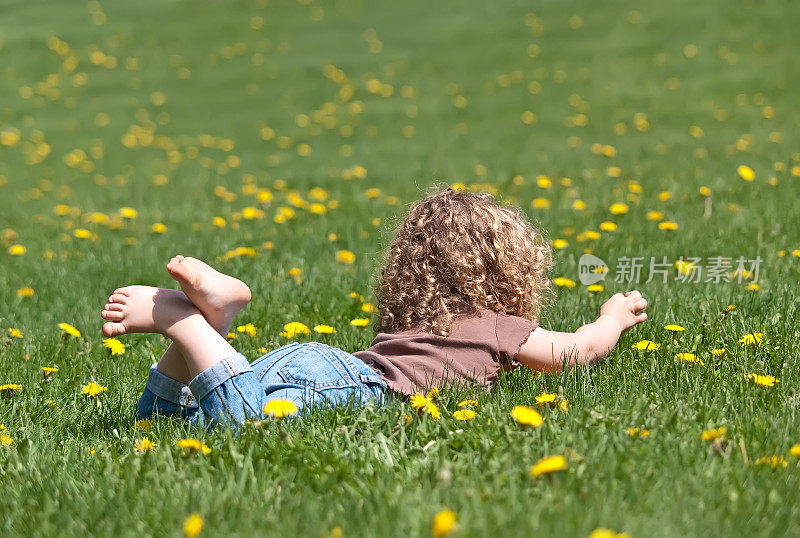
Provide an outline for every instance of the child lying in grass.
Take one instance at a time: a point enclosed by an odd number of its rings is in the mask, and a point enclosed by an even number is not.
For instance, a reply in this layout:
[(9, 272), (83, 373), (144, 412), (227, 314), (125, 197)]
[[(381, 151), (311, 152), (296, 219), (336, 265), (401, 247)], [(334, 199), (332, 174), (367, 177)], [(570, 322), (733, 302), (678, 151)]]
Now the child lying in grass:
[(151, 367), (147, 383), (137, 406), (137, 419), (149, 418), (153, 413), (181, 416), (191, 422), (213, 426), (220, 423), (240, 424), (263, 416), (266, 402), (286, 399), (298, 406), (379, 400), (388, 392), (407, 396), (424, 389), (456, 383), (490, 386), (501, 371), (523, 365), (535, 370), (557, 372), (563, 368), (594, 363), (608, 354), (624, 331), (646, 320), (646, 301), (638, 291), (614, 294), (600, 309), (599, 318), (571, 333), (550, 331), (538, 326), (540, 306), (550, 285), (546, 273), (552, 258), (546, 241), (514, 210), (497, 206), (491, 196), (447, 189), (416, 202), (398, 231), (386, 259), (376, 293), (379, 305), (378, 334), (369, 349), (352, 354), (321, 343), (291, 344), (269, 352), (251, 364), (225, 340), (234, 317), (251, 299), (250, 289), (240, 280), (220, 273), (200, 260), (176, 255), (166, 267), (183, 291), (134, 285), (116, 289), (102, 311), (104, 335), (111, 337), (133, 332), (160, 333), (173, 341), (157, 364)]

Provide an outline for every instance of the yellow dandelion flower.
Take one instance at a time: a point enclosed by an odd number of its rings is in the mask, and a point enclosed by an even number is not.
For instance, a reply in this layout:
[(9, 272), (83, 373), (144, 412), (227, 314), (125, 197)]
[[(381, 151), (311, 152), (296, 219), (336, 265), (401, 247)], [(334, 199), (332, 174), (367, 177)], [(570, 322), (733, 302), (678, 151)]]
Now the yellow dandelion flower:
[(766, 456), (759, 458), (755, 460), (754, 465), (766, 465), (770, 466), (773, 470), (779, 467), (786, 468), (788, 464), (785, 458), (781, 456), (773, 455), (775, 456)]
[(776, 383), (780, 383), (780, 379), (774, 377), (770, 375), (762, 375), (751, 373), (746, 377), (753, 380), (756, 385), (760, 386), (769, 387), (773, 387)]
[(184, 453), (198, 453), (207, 454), (211, 453), (211, 449), (206, 445), (198, 440), (193, 438), (187, 438), (177, 441), (176, 444), (177, 446), (184, 450)]
[(24, 255), (27, 251), (26, 247), (22, 245), (16, 244), (11, 246), (8, 249), (9, 254), (15, 256), (19, 256)]
[(134, 422), (134, 429), (144, 431), (149, 431), (151, 427), (151, 421), (147, 419), (141, 419)]
[(548, 209), (552, 203), (546, 198), (538, 197), (533, 199), (531, 203), (532, 207), (536, 209)]
[(257, 334), (257, 329), (252, 323), (248, 323), (244, 325), (237, 326), (236, 331), (240, 333), (245, 333), (254, 338)]
[(727, 431), (726, 427), (722, 426), (716, 428), (704, 430), (701, 435), (701, 439), (705, 441), (713, 441), (724, 437)]
[(529, 407), (518, 405), (513, 408), (510, 414), (520, 425), (525, 426), (538, 427), (543, 424), (543, 418), (539, 412)]
[(647, 351), (656, 350), (660, 348), (660, 344), (657, 343), (650, 340), (642, 340), (633, 344), (632, 348), (640, 350)]
[(138, 211), (133, 208), (128, 207), (124, 207), (119, 210), (120, 216), (127, 219), (135, 219), (138, 215)]
[(187, 518), (185, 520), (183, 524), (183, 531), (186, 536), (190, 538), (197, 537), (200, 533), (202, 529), (203, 523), (201, 516), (197, 513), (193, 513)]
[(624, 532), (622, 533), (617, 533), (611, 529), (603, 528), (598, 528), (591, 532), (588, 538), (631, 538), (629, 534)]
[(744, 165), (740, 165), (737, 169), (737, 173), (740, 177), (746, 181), (750, 182), (754, 180), (755, 174), (753, 170), (748, 166)]
[(682, 362), (690, 364), (698, 364), (702, 366), (704, 365), (704, 362), (698, 358), (695, 354), (686, 352), (682, 352), (675, 355), (676, 359)]
[(310, 205), (309, 210), (312, 214), (314, 214), (321, 215), (326, 213), (327, 209), (324, 204), (317, 202), (315, 202)]
[[(405, 424), (408, 424), (409, 423), (413, 420), (411, 416), (406, 413), (404, 413), (403, 416), (403, 420)], [(394, 414), (396, 415), (394, 416), (399, 417), (399, 412)]]
[(161, 223), (155, 223), (151, 226), (151, 230), (153, 233), (157, 233), (159, 234), (163, 233), (167, 230), (167, 226), (165, 224)]
[(439, 512), (434, 516), (431, 527), (431, 531), (434, 536), (439, 537), (448, 535), (454, 529), (457, 517), (455, 513), (446, 509)]
[(22, 298), (26, 297), (30, 297), (34, 295), (34, 291), (32, 288), (28, 287), (24, 287), (19, 289), (18, 289), (16, 293), (18, 297)]
[(212, 220), (212, 226), (219, 228), (221, 228), (225, 227), (227, 223), (225, 219), (221, 217), (217, 216), (215, 216)]
[(41, 368), (44, 376), (49, 376), (55, 373), (59, 370), (57, 367), (49, 367), (45, 366)]
[(313, 328), (314, 331), (320, 334), (331, 334), (336, 332), (335, 328), (331, 326), (327, 325), (315, 325)]
[(143, 454), (149, 452), (153, 452), (157, 446), (155, 442), (144, 436), (143, 438), (135, 441), (134, 446), (135, 451), (139, 454)]
[(13, 328), (9, 328), (8, 331), (10, 337), (13, 338), (23, 338), (23, 334), (20, 330)]
[(685, 330), (685, 328), (681, 326), (673, 324), (671, 324), (664, 326), (664, 330), (665, 329), (673, 333), (681, 332)]
[(269, 401), (264, 405), (263, 412), (265, 415), (277, 418), (282, 418), (294, 415), (298, 413), (299, 409), (295, 403), (289, 400), (283, 399), (274, 399)]
[(664, 213), (658, 211), (652, 210), (653, 211), (649, 211), (646, 213), (646, 217), (648, 220), (655, 221), (659, 221), (663, 219), (664, 217)]
[(434, 420), (438, 420), (441, 418), (441, 414), (437, 405), (432, 400), (436, 395), (431, 391), (427, 396), (417, 393), (411, 396), (410, 401), (410, 405), (420, 413), (420, 415), (427, 414), (431, 416)]
[(632, 428), (627, 428), (626, 430), (630, 437), (635, 438), (643, 438), (649, 436), (650, 431), (646, 429), (641, 429), (637, 427)]
[(476, 412), (470, 409), (460, 409), (452, 413), (454, 415), (452, 416), (458, 420), (465, 421), (469, 420), (477, 416)]
[(264, 217), (264, 211), (254, 207), (244, 207), (241, 212), (242, 217), (246, 220), (251, 220), (260, 219)]
[(619, 215), (627, 213), (630, 210), (627, 204), (620, 202), (612, 204), (609, 208), (610, 212), (615, 215)]
[(368, 313), (373, 313), (377, 311), (377, 307), (373, 304), (371, 303), (366, 303), (361, 306), (361, 310)]
[(7, 434), (3, 433), (4, 434), (0, 434), (0, 446), (6, 447), (10, 449), (12, 444), (13, 444), (13, 438)]
[(750, 333), (742, 336), (737, 342), (750, 346), (757, 346), (761, 344), (763, 340), (763, 333)]
[(550, 404), (555, 404), (557, 397), (557, 393), (550, 393), (545, 392), (535, 397), (536, 403), (541, 407)]
[(721, 357), (727, 353), (727, 350), (723, 348), (718, 348), (710, 350), (710, 353), (716, 357)]
[(658, 224), (658, 228), (662, 230), (671, 231), (677, 230), (678, 228), (678, 224), (674, 222), (670, 221), (663, 221)]
[(796, 444), (791, 447), (789, 453), (793, 456), (795, 456), (800, 457), (800, 444)]
[(67, 323), (59, 323), (58, 326), (63, 332), (64, 334), (72, 336), (78, 338), (82, 336), (79, 330), (73, 326)]
[(366, 327), (369, 323), (370, 320), (367, 318), (356, 318), (350, 321), (350, 325), (352, 325), (358, 327)]
[(680, 274), (687, 275), (691, 273), (696, 267), (694, 264), (686, 260), (677, 260), (674, 265), (677, 270)]
[(595, 240), (601, 237), (600, 233), (593, 230), (587, 230), (577, 236), (578, 241), (589, 240)]
[(335, 256), (335, 260), (342, 263), (347, 264), (353, 264), (355, 260), (355, 254), (348, 250), (339, 250)]
[(592, 284), (586, 287), (587, 291), (594, 293), (598, 293), (603, 291), (605, 287), (601, 284)]
[(293, 338), (299, 334), (306, 335), (310, 333), (309, 328), (304, 324), (300, 322), (291, 322), (284, 325), (283, 330), (284, 331), (279, 334), (287, 338)]
[(599, 226), (601, 230), (608, 232), (612, 232), (617, 230), (617, 226), (615, 223), (608, 221), (603, 221)]
[(90, 382), (85, 385), (81, 388), (81, 393), (89, 397), (95, 397), (101, 393), (107, 391), (108, 388), (99, 384), (95, 382)]
[(750, 291), (756, 291), (760, 290), (760, 286), (757, 283), (753, 282), (751, 283), (750, 283), (745, 286), (745, 290)]
[(569, 244), (566, 240), (562, 239), (557, 239), (552, 242), (552, 246), (556, 249), (559, 250), (567, 247)]
[(126, 349), (124, 343), (114, 338), (108, 338), (103, 340), (103, 345), (111, 351), (111, 355), (123, 355)]
[(553, 456), (549, 456), (541, 459), (530, 468), (530, 476), (533, 478), (543, 475), (566, 469), (568, 466), (565, 456), (558, 455)]
[(571, 289), (577, 286), (575, 282), (567, 278), (562, 277), (558, 277), (552, 280), (554, 284), (560, 287), (565, 287)]
[(16, 384), (10, 383), (6, 384), (0, 385), (0, 394), (5, 395), (11, 395), (19, 393), (21, 390), (21, 384)]
[(467, 399), (469, 400), (464, 400), (458, 403), (456, 407), (464, 407), (471, 406), (475, 407), (479, 405), (477, 401), (473, 399)]

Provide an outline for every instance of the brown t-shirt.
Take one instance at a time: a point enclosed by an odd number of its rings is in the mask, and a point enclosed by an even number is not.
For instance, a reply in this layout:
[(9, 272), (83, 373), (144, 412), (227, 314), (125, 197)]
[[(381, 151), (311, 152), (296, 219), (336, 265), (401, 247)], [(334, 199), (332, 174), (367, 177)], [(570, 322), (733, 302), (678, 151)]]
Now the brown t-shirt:
[(520, 365), (513, 359), (536, 326), (535, 322), (522, 318), (482, 309), (477, 317), (454, 321), (448, 337), (414, 330), (391, 333), (379, 333), (368, 350), (353, 353), (354, 355), (377, 371), (392, 391), (408, 395), (435, 387), (441, 387), (449, 385), (476, 385), (488, 387), (496, 380), (501, 370), (510, 370)]

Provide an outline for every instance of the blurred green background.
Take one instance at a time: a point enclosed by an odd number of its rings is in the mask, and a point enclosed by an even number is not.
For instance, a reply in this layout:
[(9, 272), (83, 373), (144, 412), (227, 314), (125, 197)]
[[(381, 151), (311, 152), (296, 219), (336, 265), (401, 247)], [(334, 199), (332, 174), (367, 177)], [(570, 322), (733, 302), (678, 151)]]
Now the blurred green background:
[[(136, 2), (5, 1), (0, 8), (0, 358), (2, 382), (22, 385), (0, 399), (0, 420), (10, 441), (0, 454), (0, 475), (7, 497), (0, 507), (3, 530), (13, 535), (179, 535), (186, 516), (198, 511), (208, 535), (280, 534), (429, 536), (433, 514), (448, 506), (458, 514), (458, 535), (535, 534), (584, 537), (600, 526), (638, 536), (789, 535), (798, 533), (797, 460), (789, 449), (800, 440), (795, 402), (800, 238), (796, 200), (800, 192), (800, 73), (796, 61), (800, 10), (789, 0), (720, 2), (486, 2), (146, 1)], [(208, 435), (169, 420), (136, 430), (132, 410), (150, 365), (166, 347), (162, 338), (126, 336), (126, 354), (112, 357), (101, 341), (99, 310), (113, 288), (130, 283), (172, 286), (163, 266), (176, 252), (201, 258), (249, 283), (255, 298), (234, 325), (254, 324), (257, 335), (237, 332), (233, 344), (250, 358), (290, 341), (278, 334), (289, 321), (332, 325), (337, 333), (304, 335), (353, 351), (368, 347), (374, 333), (349, 321), (369, 317), (372, 277), (407, 205), (439, 184), (491, 191), (504, 203), (517, 204), (558, 246), (552, 276), (577, 280), (577, 258), (588, 250), (612, 264), (619, 256), (763, 257), (757, 291), (747, 281), (689, 284), (675, 280), (639, 285), (650, 302), (650, 321), (627, 336), (601, 369), (555, 376), (516, 372), (491, 394), (442, 393), (443, 420), (404, 423), (405, 403), (367, 410), (320, 411), (313, 420), (251, 431)], [(559, 287), (541, 322), (546, 328), (572, 330), (591, 319), (607, 295), (627, 287), (608, 278), (597, 296), (580, 285)], [(507, 413), (547, 389), (570, 400), (570, 413), (548, 410), (542, 429), (522, 431)], [(567, 454), (568, 471), (532, 482), (527, 469), (542, 456)], [(174, 442), (195, 435), (213, 447), (209, 457), (183, 458)], [(460, 424), (450, 414), (465, 395), (480, 399), (480, 417)], [(714, 448), (699, 438), (704, 429), (726, 425), (728, 439)], [(644, 337), (663, 344), (660, 350), (642, 355), (629, 346)], [(755, 386), (746, 375), (768, 373), (782, 380), (772, 388)], [(765, 345), (747, 349), (737, 340), (752, 331), (765, 334)], [(138, 455), (133, 445), (145, 435), (159, 444), (153, 454)], [(92, 380), (109, 388), (95, 399), (82, 396), (80, 388)], [(704, 367), (675, 363), (676, 352), (696, 352)], [(66, 337), (56, 325), (65, 321), (79, 328), (81, 338)], [(674, 322), (688, 329), (674, 338), (662, 326)], [(649, 428), (648, 438), (631, 438), (627, 427)], [(720, 360), (708, 352), (723, 346), (730, 352)], [(59, 367), (48, 382), (40, 367)], [(354, 254), (353, 264), (340, 261), (342, 250)], [(728, 316), (719, 315), (728, 303), (739, 306)]]

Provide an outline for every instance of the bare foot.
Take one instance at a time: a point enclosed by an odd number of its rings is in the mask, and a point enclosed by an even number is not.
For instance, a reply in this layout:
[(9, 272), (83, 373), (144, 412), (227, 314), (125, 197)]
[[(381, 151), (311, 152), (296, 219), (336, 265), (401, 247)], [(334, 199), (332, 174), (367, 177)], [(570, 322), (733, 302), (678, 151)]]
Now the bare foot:
[(219, 272), (200, 260), (179, 255), (170, 260), (167, 265), (167, 269), (173, 279), (177, 281), (188, 299), (200, 310), (210, 324), (221, 334), (226, 335), (233, 319), (236, 315), (251, 300), (251, 292), (247, 285), (238, 279)]
[(247, 285), (240, 280), (217, 271), (202, 261), (194, 258), (177, 255), (167, 265), (167, 269), (170, 274), (179, 284), (186, 295), (204, 315), (209, 322), (213, 326), (220, 332), (227, 334), (228, 327), (235, 316), (251, 299), (251, 292)]
[(202, 316), (201, 312), (189, 301), (183, 293), (177, 290), (159, 288), (147, 286), (135, 285), (117, 289), (110, 297), (100, 316), (108, 322), (103, 325), (103, 334), (108, 337), (116, 336), (128, 333), (158, 333), (170, 336), (170, 331), (177, 323), (194, 315)]

